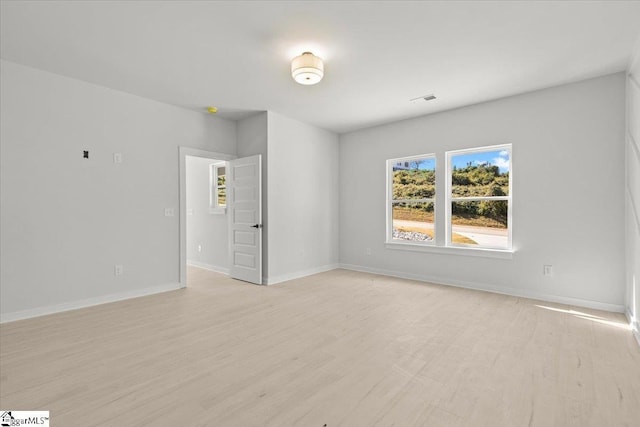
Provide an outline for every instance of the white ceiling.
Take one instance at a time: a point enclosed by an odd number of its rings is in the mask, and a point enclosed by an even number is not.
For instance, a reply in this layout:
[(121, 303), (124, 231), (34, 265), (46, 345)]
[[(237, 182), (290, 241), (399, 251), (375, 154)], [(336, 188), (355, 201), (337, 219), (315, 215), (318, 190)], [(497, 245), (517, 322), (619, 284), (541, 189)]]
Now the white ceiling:
[[(1, 58), (156, 100), (198, 110), (213, 104), (229, 117), (238, 118), (250, 111), (271, 110), (339, 133), (624, 70), (640, 31), (640, 1), (566, 2), (244, 2), (153, 2), (1, 1)], [(308, 49), (325, 59), (325, 79), (316, 86), (300, 86), (290, 77), (290, 59)], [(408, 101), (413, 98), (434, 92), (436, 101)]]

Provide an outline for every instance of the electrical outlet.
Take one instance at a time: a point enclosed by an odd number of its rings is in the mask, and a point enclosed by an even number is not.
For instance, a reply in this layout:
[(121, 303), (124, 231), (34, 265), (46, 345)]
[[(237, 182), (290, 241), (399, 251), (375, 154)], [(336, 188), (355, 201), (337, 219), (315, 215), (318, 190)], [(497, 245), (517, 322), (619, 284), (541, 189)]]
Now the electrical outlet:
[(168, 217), (173, 217), (174, 215), (174, 209), (172, 208), (165, 208), (164, 213), (165, 216)]
[(366, 248), (365, 253), (367, 255), (372, 255), (372, 251), (371, 248)]
[(202, 247), (203, 246), (199, 245), (197, 247), (198, 252), (202, 252)]
[(553, 266), (551, 265), (544, 265), (543, 268), (543, 275), (546, 276), (553, 276)]
[(114, 274), (115, 276), (119, 276), (123, 275), (123, 265), (114, 265)]
[(120, 153), (113, 153), (113, 161), (115, 164), (119, 164), (122, 163), (122, 154)]

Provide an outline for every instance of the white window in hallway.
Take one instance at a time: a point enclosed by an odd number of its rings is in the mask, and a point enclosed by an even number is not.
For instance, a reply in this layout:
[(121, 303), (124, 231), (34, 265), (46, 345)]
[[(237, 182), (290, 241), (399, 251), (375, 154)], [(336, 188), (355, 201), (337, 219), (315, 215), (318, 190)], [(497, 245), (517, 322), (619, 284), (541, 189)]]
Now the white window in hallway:
[(387, 227), (387, 241), (408, 242), (423, 245), (433, 245), (435, 236), (434, 230), (435, 218), (435, 198), (436, 180), (435, 176), (436, 160), (434, 155), (424, 155), (391, 160), (387, 161), (388, 179), (387, 215), (389, 219)]
[(225, 213), (226, 209), (226, 174), (225, 163), (210, 164), (210, 213)]
[(511, 221), (512, 197), (511, 144), (446, 152), (447, 182), (445, 206), (446, 210), (447, 231), (446, 246), (455, 246), (507, 250), (511, 250)]

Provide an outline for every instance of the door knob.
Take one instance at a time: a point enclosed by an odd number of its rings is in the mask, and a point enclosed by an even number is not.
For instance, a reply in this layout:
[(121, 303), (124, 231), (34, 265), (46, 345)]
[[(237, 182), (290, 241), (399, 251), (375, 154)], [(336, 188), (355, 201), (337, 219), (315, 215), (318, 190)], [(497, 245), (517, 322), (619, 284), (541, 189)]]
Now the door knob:
[(257, 229), (262, 228), (262, 224), (256, 224), (250, 227), (255, 228)]

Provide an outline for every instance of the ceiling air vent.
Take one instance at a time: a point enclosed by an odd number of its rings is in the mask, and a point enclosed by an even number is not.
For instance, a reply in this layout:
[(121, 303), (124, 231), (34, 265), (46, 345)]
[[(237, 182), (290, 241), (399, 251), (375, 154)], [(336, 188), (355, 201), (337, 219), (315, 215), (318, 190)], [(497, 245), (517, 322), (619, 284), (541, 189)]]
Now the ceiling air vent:
[(426, 101), (428, 101), (436, 99), (436, 96), (433, 94), (429, 94), (427, 95), (421, 96), (410, 100), (410, 101), (414, 101), (422, 99)]

